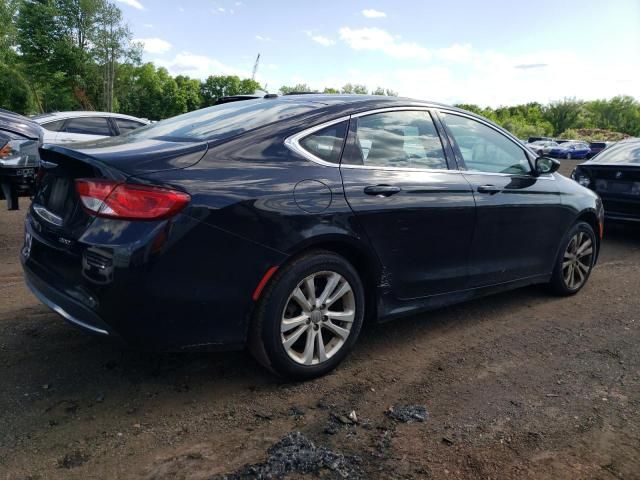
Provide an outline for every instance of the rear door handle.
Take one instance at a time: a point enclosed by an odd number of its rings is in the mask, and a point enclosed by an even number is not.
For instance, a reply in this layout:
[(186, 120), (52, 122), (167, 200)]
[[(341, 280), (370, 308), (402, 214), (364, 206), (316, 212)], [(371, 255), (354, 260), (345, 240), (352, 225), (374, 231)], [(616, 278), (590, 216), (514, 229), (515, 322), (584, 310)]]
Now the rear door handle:
[(395, 194), (400, 192), (401, 188), (396, 186), (386, 185), (377, 185), (373, 186), (368, 186), (364, 188), (364, 194), (371, 195), (387, 197)]
[(478, 186), (477, 191), (480, 193), (495, 194), (501, 191), (501, 189), (493, 185), (480, 185), (482, 186)]

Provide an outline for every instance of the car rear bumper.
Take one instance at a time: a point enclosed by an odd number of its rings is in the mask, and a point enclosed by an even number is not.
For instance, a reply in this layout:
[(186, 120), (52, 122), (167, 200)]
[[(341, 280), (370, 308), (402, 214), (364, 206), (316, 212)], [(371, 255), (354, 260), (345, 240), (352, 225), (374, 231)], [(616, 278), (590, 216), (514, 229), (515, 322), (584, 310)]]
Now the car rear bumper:
[(61, 316), (71, 324), (91, 333), (103, 336), (115, 336), (108, 325), (96, 314), (86, 307), (69, 296), (57, 290), (40, 279), (30, 268), (24, 267), (26, 284), (32, 292), (42, 303)]
[[(73, 246), (58, 245), (39, 230), (38, 225), (43, 223), (30, 212), (25, 223), (26, 232), (31, 238), (29, 247), (22, 248), (21, 259), (27, 285), (43, 303), (74, 325), (97, 335), (119, 339), (132, 346), (146, 350), (225, 350), (241, 348), (246, 340), (249, 320), (254, 304), (250, 296), (267, 268), (258, 262), (276, 265), (280, 262), (263, 249), (254, 249), (253, 254), (247, 252), (246, 245), (237, 240), (232, 244), (227, 238), (216, 246), (216, 239), (221, 232), (186, 218), (181, 219), (188, 228), (182, 232), (176, 224), (167, 241), (172, 243), (171, 247), (153, 254), (154, 238), (136, 234), (137, 243), (123, 243), (109, 249), (102, 243), (102, 252), (111, 254), (101, 276), (93, 275), (95, 268), (87, 270), (88, 253), (96, 250), (96, 244), (75, 242)], [(107, 225), (116, 226), (96, 221), (85, 234), (84, 240), (89, 241), (89, 233), (104, 231)], [(193, 238), (203, 239), (193, 243), (183, 238), (193, 229), (202, 230)]]

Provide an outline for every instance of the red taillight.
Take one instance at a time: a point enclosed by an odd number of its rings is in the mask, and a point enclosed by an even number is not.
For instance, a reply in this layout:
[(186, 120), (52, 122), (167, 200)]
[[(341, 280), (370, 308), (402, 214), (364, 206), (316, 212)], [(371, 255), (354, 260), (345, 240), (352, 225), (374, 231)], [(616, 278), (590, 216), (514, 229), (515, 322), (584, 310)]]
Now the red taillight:
[(109, 180), (95, 179), (78, 179), (76, 183), (76, 188), (83, 206), (90, 214), (101, 217), (114, 218), (125, 220), (158, 220), (173, 216), (185, 207), (190, 200), (190, 196), (183, 192), (157, 187), (142, 185), (121, 183)]

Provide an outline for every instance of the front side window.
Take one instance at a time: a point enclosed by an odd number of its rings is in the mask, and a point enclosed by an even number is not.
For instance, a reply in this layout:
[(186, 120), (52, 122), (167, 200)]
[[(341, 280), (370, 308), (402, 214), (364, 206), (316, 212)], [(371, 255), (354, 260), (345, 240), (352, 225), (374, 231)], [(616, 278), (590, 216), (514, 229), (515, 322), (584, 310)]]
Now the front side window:
[(330, 126), (315, 132), (303, 138), (299, 143), (302, 148), (316, 157), (324, 161), (331, 163), (338, 164), (340, 160), (340, 156), (345, 138), (348, 122), (344, 121)]
[(517, 174), (527, 174), (531, 172), (531, 167), (524, 151), (520, 146), (495, 130), (475, 120), (457, 115), (444, 113), (443, 117), (455, 140), (468, 170), (494, 173)]
[(65, 127), (65, 133), (71, 133), (93, 135), (110, 136), (112, 135), (110, 127), (106, 118), (102, 117), (81, 117), (68, 120)]
[(355, 138), (342, 163), (365, 166), (426, 169), (448, 169), (442, 143), (429, 113), (425, 111), (395, 111), (368, 115), (357, 118), (357, 126)]

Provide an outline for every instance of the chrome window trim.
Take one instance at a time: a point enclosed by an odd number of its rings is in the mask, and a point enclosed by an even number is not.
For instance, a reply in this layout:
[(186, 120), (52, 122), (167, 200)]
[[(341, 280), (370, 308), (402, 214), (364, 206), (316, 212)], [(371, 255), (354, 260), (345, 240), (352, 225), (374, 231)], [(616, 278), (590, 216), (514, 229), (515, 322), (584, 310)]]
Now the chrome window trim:
[[(507, 135), (489, 122), (477, 117), (453, 110), (435, 106), (394, 106), (360, 112), (334, 119), (304, 130), (286, 138), (284, 143), (287, 148), (307, 159), (319, 165), (336, 168), (409, 172), (442, 173), (456, 173), (478, 175), (488, 175), (529, 177), (533, 172), (533, 168), (531, 174), (511, 174), (444, 168), (446, 169), (430, 169), (407, 167), (391, 167), (364, 165), (334, 164), (321, 159), (304, 149), (299, 143), (301, 139), (317, 131), (338, 123), (355, 118), (381, 113), (403, 111), (423, 111), (430, 113), (433, 109), (465, 117), (479, 122), (507, 138), (521, 148), (529, 160), (531, 160), (526, 149), (511, 135)], [(553, 175), (535, 177), (539, 179), (556, 181)]]
[(424, 111), (429, 113), (434, 107), (420, 106), (409, 106), (405, 107), (397, 106), (369, 110), (342, 117), (311, 127), (286, 138), (284, 143), (286, 147), (305, 158), (315, 163), (325, 166), (336, 168), (342, 168), (372, 170), (420, 172), (433, 173), (449, 173), (462, 172), (457, 169), (428, 169), (408, 167), (393, 167), (362, 165), (334, 164), (321, 159), (304, 149), (299, 143), (301, 139), (317, 131), (335, 124), (354, 118), (380, 113), (402, 111)]

